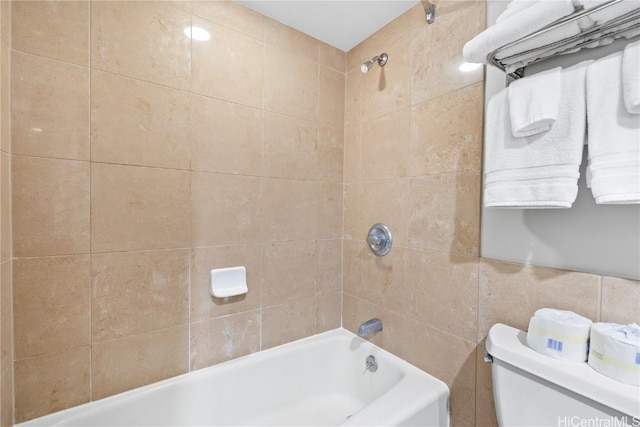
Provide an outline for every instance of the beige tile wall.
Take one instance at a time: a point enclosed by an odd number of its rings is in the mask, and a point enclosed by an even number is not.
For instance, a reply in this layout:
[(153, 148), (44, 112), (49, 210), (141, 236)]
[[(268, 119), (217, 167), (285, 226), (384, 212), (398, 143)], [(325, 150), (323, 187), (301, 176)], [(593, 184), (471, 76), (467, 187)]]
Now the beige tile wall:
[[(0, 291), (2, 314), (2, 425), (12, 423), (11, 289), (10, 178), (13, 182), (13, 304), (15, 328), (15, 423), (341, 326), (341, 295), (344, 95), (346, 54), (229, 1), (148, 2), (13, 2), (12, 31), (5, 30), (4, 0), (2, 14), (2, 118), (9, 89), (8, 35), (14, 40), (11, 68), (12, 127), (10, 135), (2, 121), (2, 285)], [(227, 300), (213, 299), (208, 292), (208, 271), (214, 267), (247, 266), (249, 294)], [(212, 33), (209, 41), (189, 40), (182, 31), (194, 24)]]
[[(483, 1), (439, 1), (436, 24), (426, 25), (420, 4), (389, 24), (347, 53), (344, 161), (343, 326), (355, 332), (360, 323), (374, 316), (384, 320), (384, 330), (371, 340), (445, 381), (451, 389), (452, 426), (495, 426), (490, 367), (482, 361), (485, 339), (490, 325), (500, 321), (525, 330), (532, 312), (544, 306), (573, 310), (594, 320), (621, 322), (640, 321), (640, 282), (567, 271), (479, 259), (479, 246), (483, 105), (483, 70), (465, 74), (458, 71), (463, 44), (483, 28), (485, 11)], [(368, 228), (377, 221), (386, 223), (394, 233), (394, 249), (382, 259), (371, 255), (364, 241)], [(385, 68), (374, 67), (367, 75), (358, 71), (361, 61), (385, 51), (390, 57)]]
[(12, 296), (13, 289), (12, 282), (12, 268), (11, 205), (11, 169), (12, 165), (11, 150), (10, 103), (11, 18), (10, 4), (6, 1), (0, 1), (0, 426), (8, 426), (13, 424), (14, 412), (14, 396), (13, 387), (14, 369), (13, 365), (14, 353), (13, 343), (14, 339)]
[[(18, 422), (340, 326), (353, 330), (363, 321), (378, 315), (386, 328), (372, 340), (445, 381), (452, 391), (452, 425), (495, 426), (489, 367), (482, 360), (487, 329), (497, 321), (524, 328), (531, 312), (542, 305), (570, 309), (596, 320), (623, 322), (640, 321), (640, 282), (478, 258), (483, 104), (482, 70), (463, 75), (459, 70), (461, 45), (484, 27), (484, 1), (439, 1), (437, 24), (426, 26), (421, 6), (416, 6), (346, 54), (231, 2), (14, 2), (12, 19), (5, 0), (0, 9), (1, 56), (0, 71), (1, 198), (0, 341), (0, 422), (7, 425)], [(250, 293), (224, 301), (208, 296), (208, 269), (235, 265), (247, 266)], [(375, 222), (386, 222), (395, 234), (394, 250), (385, 258), (373, 257), (363, 243), (368, 227)], [(385, 50), (390, 62), (363, 75), (359, 70), (360, 62)], [(182, 29), (193, 23), (213, 33), (209, 42), (189, 41)]]

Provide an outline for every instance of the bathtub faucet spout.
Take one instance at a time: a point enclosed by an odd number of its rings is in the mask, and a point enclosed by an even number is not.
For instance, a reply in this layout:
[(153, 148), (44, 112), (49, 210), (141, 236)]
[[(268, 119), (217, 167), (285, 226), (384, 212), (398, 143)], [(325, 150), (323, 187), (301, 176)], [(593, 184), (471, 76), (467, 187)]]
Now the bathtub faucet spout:
[(357, 334), (361, 337), (365, 337), (377, 332), (381, 331), (383, 328), (383, 324), (381, 319), (377, 318), (373, 318), (363, 323), (359, 326)]

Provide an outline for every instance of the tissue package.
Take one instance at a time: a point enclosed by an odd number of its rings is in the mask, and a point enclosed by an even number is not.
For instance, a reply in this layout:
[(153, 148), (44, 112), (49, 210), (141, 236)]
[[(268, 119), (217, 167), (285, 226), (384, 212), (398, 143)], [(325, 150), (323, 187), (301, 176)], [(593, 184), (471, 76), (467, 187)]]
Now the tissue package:
[(594, 369), (602, 374), (627, 384), (640, 386), (640, 326), (636, 324), (622, 325), (611, 323), (594, 323), (591, 329), (591, 340), (588, 363)]
[(583, 362), (587, 360), (589, 338), (592, 321), (573, 312), (547, 308), (543, 308), (536, 311), (530, 321), (527, 336), (527, 343), (531, 348), (540, 353), (555, 358), (573, 362)]

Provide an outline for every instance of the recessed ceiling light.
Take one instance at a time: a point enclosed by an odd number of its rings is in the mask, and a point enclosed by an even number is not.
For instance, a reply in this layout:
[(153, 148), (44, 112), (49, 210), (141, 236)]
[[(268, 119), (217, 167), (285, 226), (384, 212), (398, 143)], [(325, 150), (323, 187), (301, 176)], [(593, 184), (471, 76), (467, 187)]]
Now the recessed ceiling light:
[(459, 70), (463, 72), (468, 72), (473, 71), (477, 69), (483, 65), (479, 63), (471, 63), (465, 62), (459, 66)]

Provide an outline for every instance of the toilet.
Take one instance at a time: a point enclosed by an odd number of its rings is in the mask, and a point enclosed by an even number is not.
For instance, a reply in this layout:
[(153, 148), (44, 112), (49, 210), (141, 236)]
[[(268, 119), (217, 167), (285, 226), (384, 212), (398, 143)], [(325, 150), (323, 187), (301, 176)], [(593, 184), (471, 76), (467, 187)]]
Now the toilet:
[(493, 391), (498, 422), (500, 426), (543, 426), (566, 427), (589, 426), (640, 426), (640, 387), (622, 383), (598, 373), (586, 363), (569, 362), (552, 358), (538, 353), (526, 345), (526, 333), (515, 328), (501, 324), (496, 324), (490, 329), (486, 343), (487, 355), (485, 360), (492, 364)]

